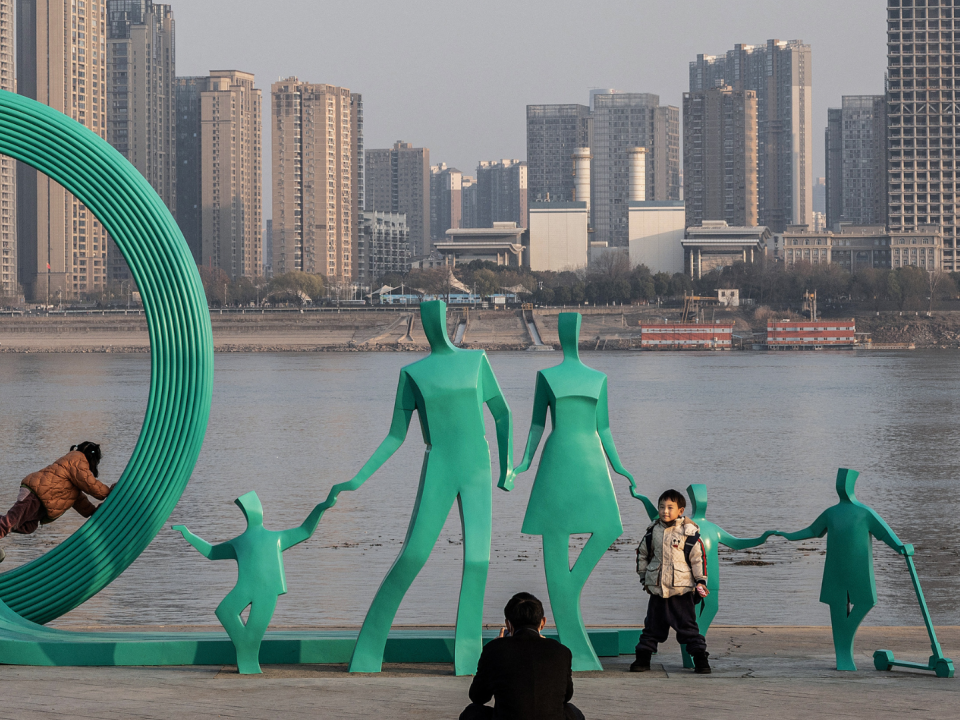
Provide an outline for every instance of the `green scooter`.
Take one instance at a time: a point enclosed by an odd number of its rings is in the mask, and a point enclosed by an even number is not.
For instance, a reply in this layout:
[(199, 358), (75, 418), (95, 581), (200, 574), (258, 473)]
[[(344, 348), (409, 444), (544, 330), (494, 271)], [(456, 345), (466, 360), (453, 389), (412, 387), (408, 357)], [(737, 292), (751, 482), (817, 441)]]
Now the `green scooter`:
[(937, 638), (922, 590), (913, 560), (914, 550), (912, 544), (905, 544), (905, 557), (931, 643), (933, 653), (926, 664), (902, 661), (896, 661), (893, 652), (886, 650), (877, 650), (873, 656), (875, 668), (880, 671), (889, 671), (895, 666), (934, 671), (938, 678), (954, 678), (954, 666), (951, 659), (944, 657), (941, 646)]

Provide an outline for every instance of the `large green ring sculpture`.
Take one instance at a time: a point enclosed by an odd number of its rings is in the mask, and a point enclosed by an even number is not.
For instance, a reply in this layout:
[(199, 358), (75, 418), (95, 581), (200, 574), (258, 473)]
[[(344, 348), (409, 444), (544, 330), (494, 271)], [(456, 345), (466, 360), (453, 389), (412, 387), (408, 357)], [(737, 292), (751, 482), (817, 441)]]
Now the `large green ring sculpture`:
[(61, 545), (36, 560), (0, 576), (0, 599), (23, 617), (42, 624), (55, 619), (89, 599), (121, 574), (144, 550), (167, 520), (188, 482), (201, 448), (212, 402), (213, 348), (209, 314), (196, 265), (176, 222), (150, 185), (122, 155), (90, 130), (51, 108), (10, 92), (0, 91), (0, 152), (43, 172), (79, 198), (105, 227), (126, 259), (143, 300), (151, 345), (151, 383), (144, 423), (133, 454), (116, 488), (97, 513)]

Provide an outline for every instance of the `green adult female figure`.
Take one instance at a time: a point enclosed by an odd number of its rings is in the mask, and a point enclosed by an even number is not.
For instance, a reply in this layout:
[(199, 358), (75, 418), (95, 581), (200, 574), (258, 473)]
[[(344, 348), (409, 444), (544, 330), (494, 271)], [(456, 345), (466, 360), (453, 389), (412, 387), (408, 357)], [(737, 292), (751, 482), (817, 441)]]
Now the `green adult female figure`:
[(824, 511), (808, 528), (792, 533), (776, 533), (792, 541), (827, 536), (827, 548), (820, 602), (830, 605), (832, 631), (838, 670), (856, 671), (853, 656), (854, 637), (860, 624), (877, 600), (874, 572), (871, 535), (884, 542), (900, 554), (906, 554), (906, 548), (894, 532), (875, 510), (857, 500), (853, 491), (858, 471), (840, 468), (837, 475), (836, 489), (840, 502)]
[[(530, 466), (545, 429), (546, 415), (549, 408), (552, 430), (543, 451), (522, 527), (522, 533), (542, 536), (546, 577), (551, 606), (561, 642), (572, 651), (574, 671), (603, 670), (585, 630), (580, 605), (580, 596), (587, 579), (608, 548), (623, 532), (619, 509), (607, 464), (608, 459), (616, 472), (629, 480), (633, 496), (643, 501), (648, 515), (657, 518), (657, 510), (649, 500), (637, 492), (632, 475), (623, 467), (615, 446), (609, 424), (606, 375), (583, 364), (579, 357), (578, 346), (581, 317), (580, 313), (561, 313), (558, 320), (558, 331), (565, 358), (561, 364), (537, 374), (532, 422), (525, 453), (515, 473), (525, 472)], [(569, 563), (569, 535), (591, 533), (572, 569)]]
[(379, 588), (364, 621), (349, 667), (351, 672), (379, 672), (390, 627), (404, 595), (427, 560), (454, 503), (458, 502), (464, 541), (463, 572), (456, 627), (455, 668), (457, 675), (475, 674), (482, 646), (482, 611), (490, 554), (492, 520), (491, 469), (489, 446), (485, 437), (483, 407), (486, 403), (495, 419), (501, 469), (499, 486), (507, 490), (512, 478), (512, 417), (484, 351), (458, 349), (448, 339), (445, 320), (446, 304), (440, 300), (421, 304), (421, 321), (432, 352), (425, 358), (401, 369), (391, 428), (385, 440), (351, 481), (334, 486), (329, 497), (334, 499), (341, 491), (357, 489), (401, 447), (416, 410), (426, 448), (416, 502), (402, 550)]

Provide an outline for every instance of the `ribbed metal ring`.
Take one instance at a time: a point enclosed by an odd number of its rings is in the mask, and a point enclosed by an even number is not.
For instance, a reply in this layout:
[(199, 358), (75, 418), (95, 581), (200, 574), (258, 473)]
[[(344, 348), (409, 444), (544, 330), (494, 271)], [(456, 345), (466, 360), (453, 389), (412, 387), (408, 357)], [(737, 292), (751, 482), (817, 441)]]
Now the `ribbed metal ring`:
[(126, 260), (143, 300), (151, 347), (151, 381), (147, 408), (139, 439), (118, 485), (95, 515), (59, 546), (32, 562), (0, 575), (0, 599), (22, 616), (40, 624), (55, 619), (89, 599), (116, 578), (141, 554), (164, 524), (184, 491), (199, 454), (210, 412), (213, 376), (213, 349), (210, 319), (197, 267), (175, 220), (151, 186), (121, 154), (90, 130), (49, 107), (13, 93), (0, 90), (0, 151), (48, 175), (82, 201), (110, 234)]

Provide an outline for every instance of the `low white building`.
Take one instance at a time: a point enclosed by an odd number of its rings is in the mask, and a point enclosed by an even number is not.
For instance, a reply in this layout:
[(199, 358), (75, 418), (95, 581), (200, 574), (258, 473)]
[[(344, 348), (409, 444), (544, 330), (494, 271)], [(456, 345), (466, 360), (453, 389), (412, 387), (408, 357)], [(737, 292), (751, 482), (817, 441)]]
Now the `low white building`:
[(588, 206), (586, 202), (552, 202), (548, 203), (531, 203), (529, 210), (529, 247), (527, 261), (532, 271), (550, 271), (557, 272), (580, 269), (588, 266)]
[(629, 203), (628, 213), (629, 253), (631, 267), (641, 264), (646, 265), (652, 273), (665, 272), (671, 275), (684, 272), (684, 251), (683, 244), (685, 229), (685, 207), (683, 201), (635, 201)]

